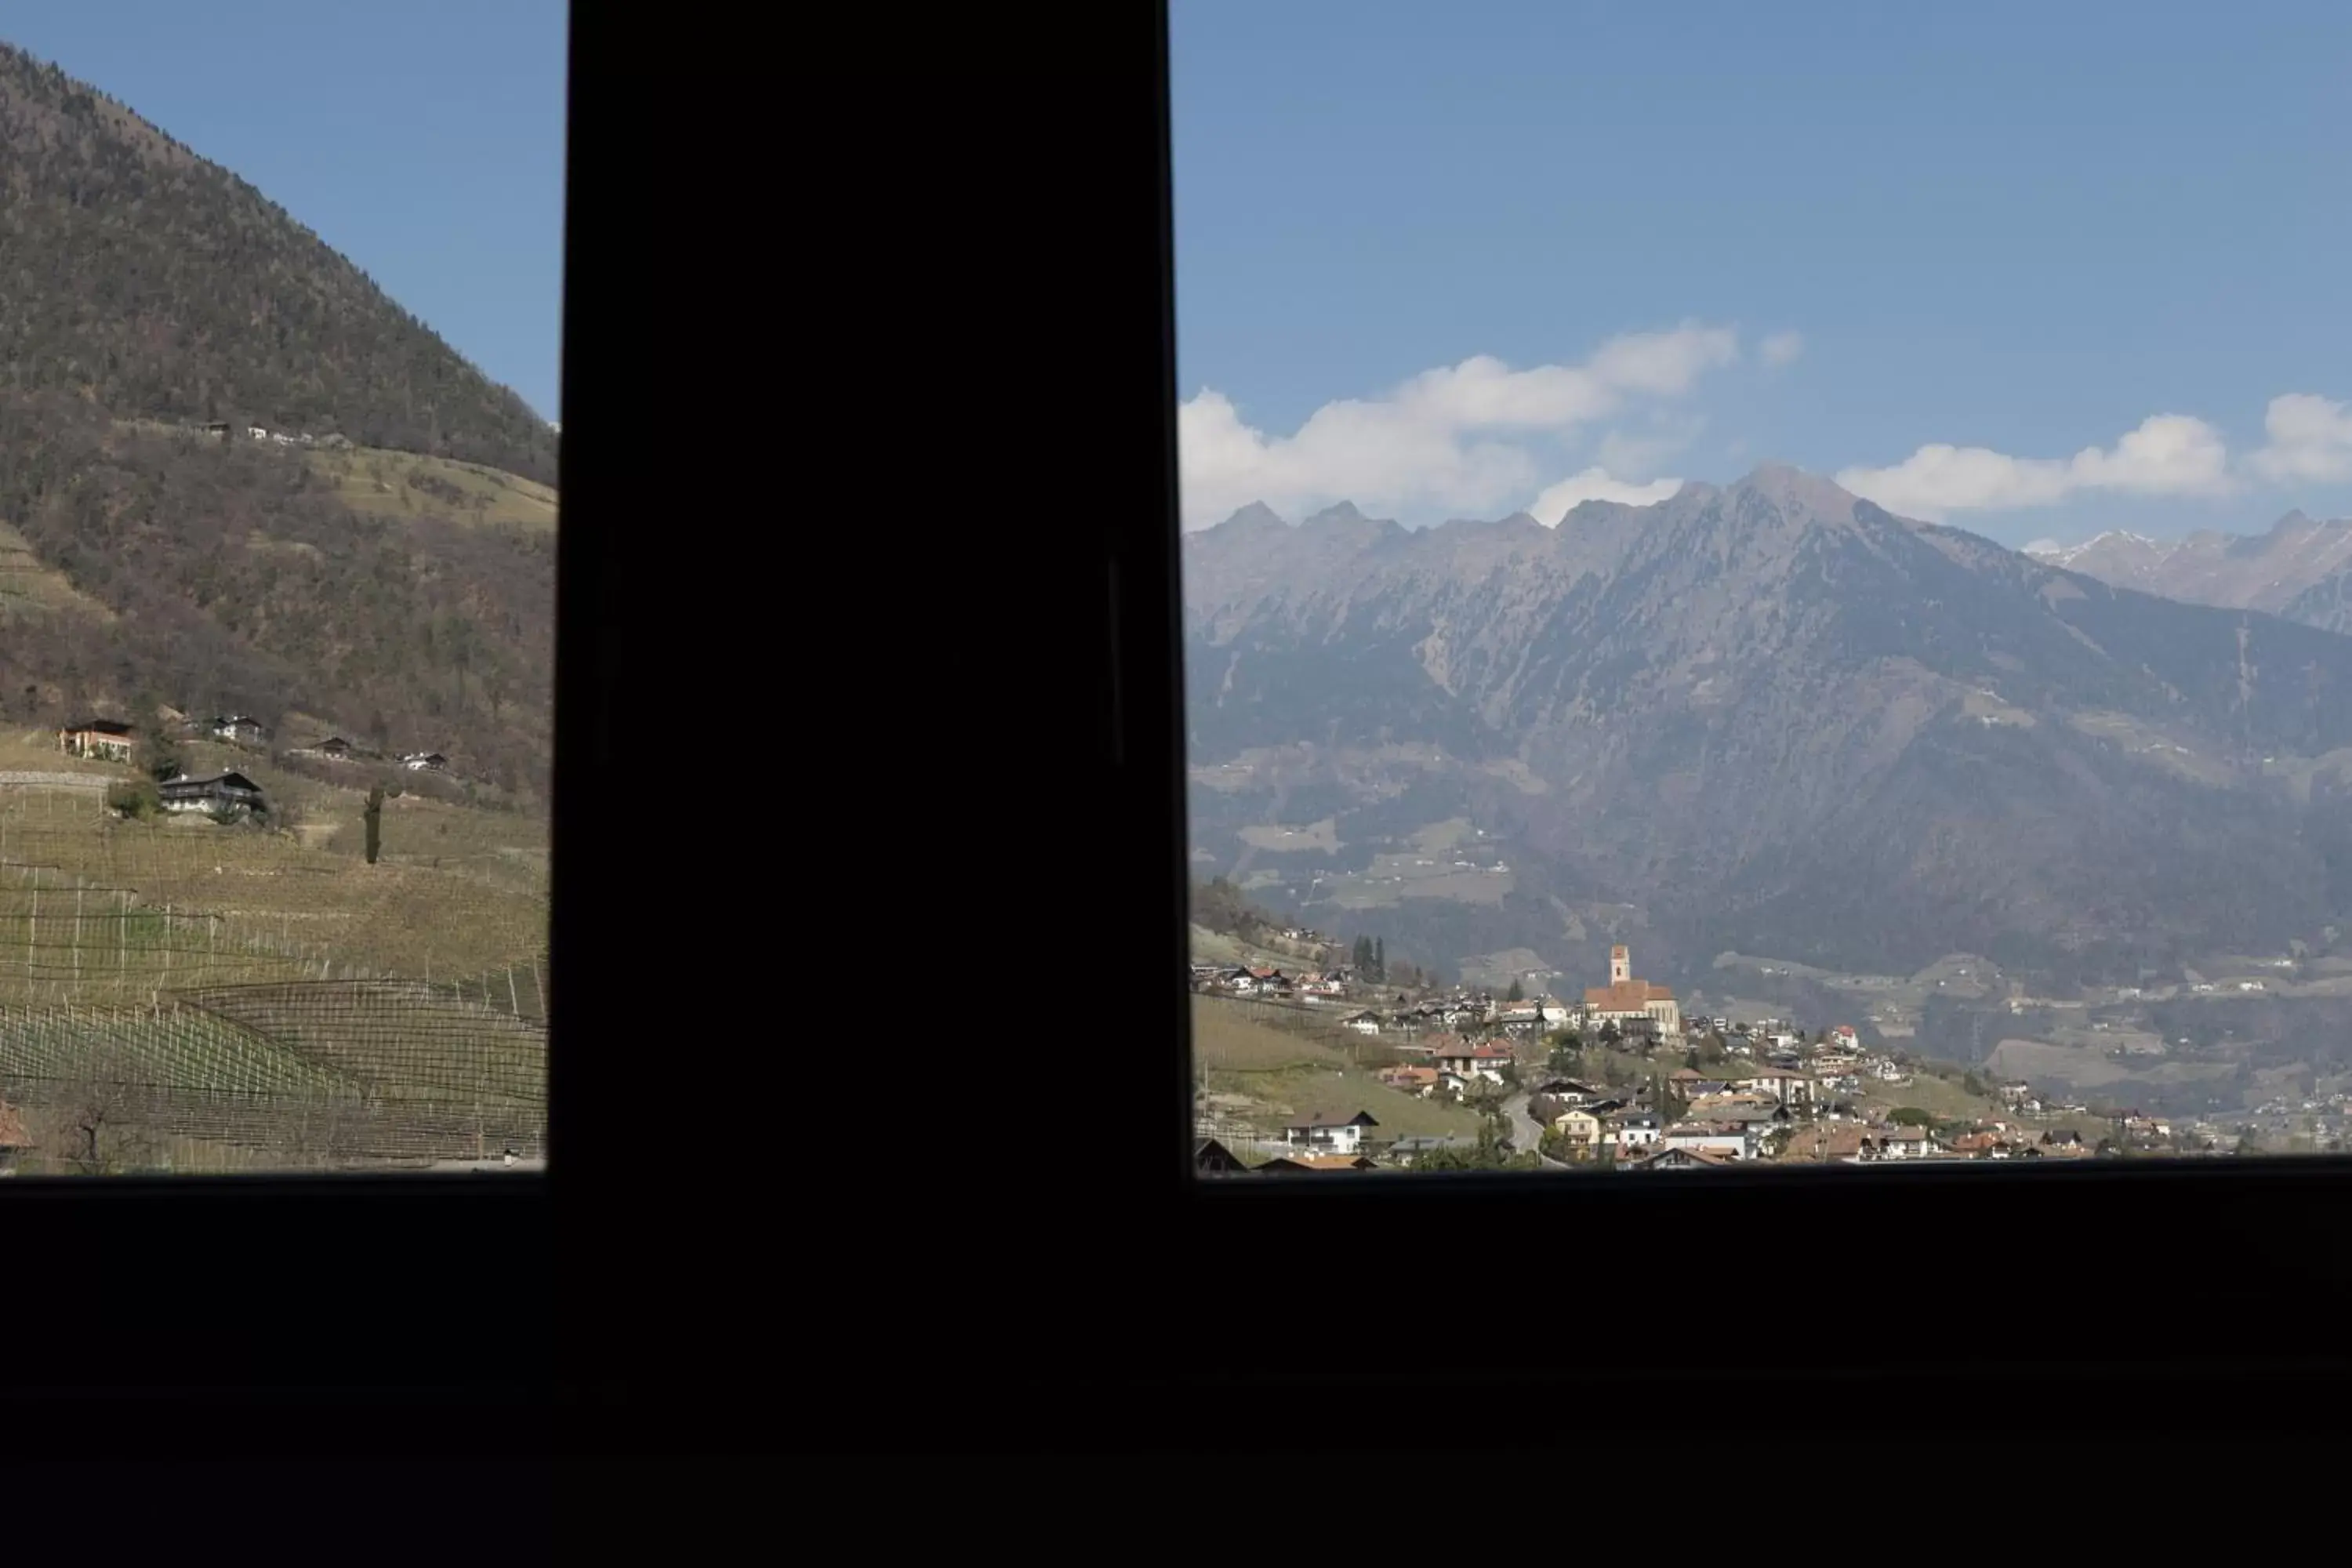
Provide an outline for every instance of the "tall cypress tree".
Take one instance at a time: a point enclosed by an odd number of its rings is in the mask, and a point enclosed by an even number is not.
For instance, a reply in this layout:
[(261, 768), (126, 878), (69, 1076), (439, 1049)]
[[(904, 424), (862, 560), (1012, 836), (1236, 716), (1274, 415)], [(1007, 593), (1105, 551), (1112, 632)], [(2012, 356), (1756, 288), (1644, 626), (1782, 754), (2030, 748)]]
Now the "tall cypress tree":
[(366, 863), (372, 866), (377, 863), (380, 847), (380, 821), (384, 795), (381, 783), (373, 786), (366, 799), (363, 814), (364, 826), (364, 853)]

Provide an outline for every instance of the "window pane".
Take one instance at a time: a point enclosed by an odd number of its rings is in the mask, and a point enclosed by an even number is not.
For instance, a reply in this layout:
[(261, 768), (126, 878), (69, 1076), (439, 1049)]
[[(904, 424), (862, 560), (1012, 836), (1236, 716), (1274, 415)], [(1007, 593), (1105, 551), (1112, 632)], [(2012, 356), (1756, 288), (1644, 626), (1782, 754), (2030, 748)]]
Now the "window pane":
[(561, 3), (407, 6), (399, 17), (263, 2), (233, 16), (161, 5), (54, 8), (13, 18), (0, 51), (0, 1171), (25, 1175), (541, 1165), (546, 1136), (548, 805), (551, 753), (565, 24)]
[(2335, 79), (2352, 15), (2308, 6), (2288, 26), (2229, 33), (2160, 17), (2131, 31), (2032, 7), (1907, 10), (1357, 5), (1181, 0), (1171, 27), (1198, 1163), (1308, 1173), (1454, 1166), (1701, 1170), (1753, 1163), (2051, 1162), (2336, 1151), (2352, 1092), (2352, 315), (2327, 307), (2352, 227), (2332, 166), (2278, 152), (2341, 142)]

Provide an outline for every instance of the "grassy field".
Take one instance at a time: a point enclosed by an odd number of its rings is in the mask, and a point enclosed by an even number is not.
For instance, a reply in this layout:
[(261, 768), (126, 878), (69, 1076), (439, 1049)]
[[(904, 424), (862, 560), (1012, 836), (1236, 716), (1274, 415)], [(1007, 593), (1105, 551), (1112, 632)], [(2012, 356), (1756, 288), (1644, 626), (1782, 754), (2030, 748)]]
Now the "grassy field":
[(553, 530), (558, 517), (557, 495), (552, 488), (487, 467), (411, 453), (364, 447), (345, 452), (311, 448), (301, 454), (314, 470), (332, 483), (340, 499), (355, 510), (408, 516), (429, 516), (463, 523), (511, 525), (534, 530)]
[(1346, 1114), (1368, 1110), (1380, 1124), (1371, 1136), (1383, 1140), (1404, 1136), (1476, 1136), (1482, 1119), (1470, 1110), (1432, 1100), (1421, 1100), (1387, 1088), (1371, 1074), (1359, 1069), (1299, 1066), (1265, 1070), (1244, 1071), (1209, 1069), (1204, 1078), (1212, 1093), (1246, 1095), (1255, 1104), (1236, 1114), (1270, 1135), (1277, 1135), (1286, 1119), (1319, 1110)]
[(1223, 998), (1197, 995), (1192, 998), (1193, 1044), (1196, 1063), (1205, 1068), (1240, 1071), (1262, 1071), (1291, 1067), (1332, 1067), (1348, 1065), (1348, 1053), (1323, 1040), (1305, 1033), (1271, 1027), (1251, 1017), (1245, 1006)]
[(1481, 1123), (1477, 1113), (1460, 1107), (1404, 1094), (1381, 1084), (1374, 1071), (1349, 1064), (1350, 1032), (1316, 1020), (1300, 1028), (1275, 1028), (1259, 1019), (1271, 1015), (1230, 999), (1195, 995), (1192, 1003), (1195, 1058), (1209, 1093), (1246, 1098), (1250, 1105), (1235, 1114), (1268, 1134), (1277, 1134), (1286, 1118), (1313, 1111), (1370, 1111), (1380, 1124), (1375, 1136), (1383, 1139), (1412, 1135), (1475, 1135)]
[[(194, 985), (370, 974), (446, 980), (530, 961), (545, 942), (547, 837), (541, 819), (406, 795), (385, 802), (380, 863), (364, 864), (360, 792), (317, 784), (224, 746), (186, 747), (192, 770), (234, 765), (255, 779), (284, 815), (300, 819), (297, 833), (217, 826), (202, 817), (131, 823), (112, 816), (97, 793), (0, 784), (0, 1004), (151, 1000), (150, 993)], [(0, 771), (78, 772), (128, 778), (130, 770), (64, 757), (36, 736), (15, 735), (0, 745)]]

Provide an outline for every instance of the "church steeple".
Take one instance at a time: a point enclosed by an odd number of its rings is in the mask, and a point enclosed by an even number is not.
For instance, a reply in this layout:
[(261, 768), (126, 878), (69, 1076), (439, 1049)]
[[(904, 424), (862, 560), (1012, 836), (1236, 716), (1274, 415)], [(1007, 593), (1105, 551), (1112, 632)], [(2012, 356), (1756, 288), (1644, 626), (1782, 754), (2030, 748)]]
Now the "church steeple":
[(1619, 944), (1612, 947), (1611, 960), (1611, 985), (1622, 984), (1631, 979), (1630, 949), (1627, 945)]

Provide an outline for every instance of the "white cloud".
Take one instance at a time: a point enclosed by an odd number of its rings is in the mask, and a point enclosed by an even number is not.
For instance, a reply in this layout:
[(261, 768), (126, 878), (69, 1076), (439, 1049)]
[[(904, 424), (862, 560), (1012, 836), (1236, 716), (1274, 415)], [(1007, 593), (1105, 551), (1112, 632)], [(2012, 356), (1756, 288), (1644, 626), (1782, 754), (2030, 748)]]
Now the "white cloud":
[(2201, 419), (2178, 414), (2149, 416), (2110, 448), (2086, 447), (2070, 458), (2022, 458), (1983, 448), (1929, 444), (1890, 468), (1847, 468), (1835, 476), (1838, 485), (1898, 513), (1935, 521), (1955, 511), (2014, 510), (2053, 504), (2084, 491), (2111, 491), (2150, 496), (2207, 496), (2227, 494), (2232, 487), (2226, 445), (2219, 432)]
[(1527, 511), (1546, 527), (1557, 527), (1570, 510), (1585, 501), (1595, 500), (1645, 506), (1672, 497), (1685, 481), (1671, 477), (1639, 485), (1612, 478), (1603, 467), (1587, 468), (1546, 489)]
[(1251, 426), (1226, 395), (1207, 388), (1180, 406), (1178, 426), (1184, 526), (1206, 527), (1255, 500), (1291, 515), (1345, 498), (1376, 511), (1486, 512), (1521, 504), (1540, 480), (1541, 464), (1520, 441), (1567, 435), (1622, 411), (1636, 401), (1685, 396), (1706, 372), (1738, 359), (1738, 339), (1732, 330), (1685, 323), (1670, 331), (1622, 336), (1605, 342), (1583, 363), (1515, 370), (1488, 355), (1417, 374), (1382, 398), (1327, 403), (1288, 437)]
[(1620, 478), (1640, 479), (1655, 475), (1667, 460), (1686, 449), (1705, 431), (1706, 419), (1695, 416), (1685, 420), (1658, 426), (1641, 435), (1612, 429), (1604, 435), (1592, 455), (1596, 467)]
[(1804, 346), (1801, 335), (1794, 331), (1785, 331), (1768, 335), (1759, 344), (1760, 356), (1766, 364), (1778, 367), (1790, 363), (1801, 355)]
[(2248, 456), (2248, 466), (2260, 476), (2276, 481), (2333, 481), (2352, 479), (2352, 405), (2308, 394), (2288, 394), (2272, 399), (2266, 411), (2265, 429), (2269, 444)]

